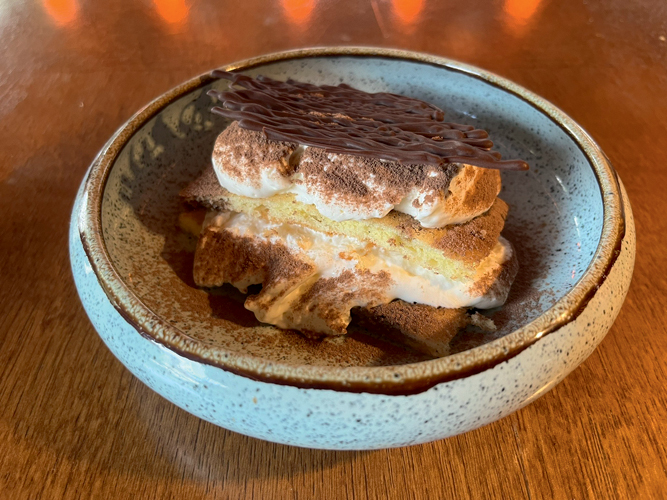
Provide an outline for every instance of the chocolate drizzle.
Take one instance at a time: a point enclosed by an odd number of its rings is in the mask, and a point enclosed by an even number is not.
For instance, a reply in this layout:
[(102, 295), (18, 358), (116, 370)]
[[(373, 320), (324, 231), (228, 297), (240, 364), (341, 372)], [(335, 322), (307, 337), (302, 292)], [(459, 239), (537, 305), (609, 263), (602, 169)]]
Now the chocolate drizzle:
[(282, 82), (261, 76), (255, 79), (245, 75), (216, 70), (211, 75), (231, 81), (230, 90), (222, 91), (209, 90), (208, 94), (218, 99), (222, 104), (213, 108), (213, 112), (237, 121), (242, 128), (263, 132), (269, 140), (293, 142), (324, 149), (328, 152), (355, 155), (405, 163), (441, 165), (448, 163), (462, 163), (480, 167), (508, 170), (527, 170), (529, 165), (521, 160), (502, 160), (499, 152), (491, 151), (493, 144), (486, 131), (467, 125), (444, 122), (444, 112), (435, 106), (420, 100), (390, 93), (367, 93), (343, 84), (336, 86), (320, 86), (289, 80)]

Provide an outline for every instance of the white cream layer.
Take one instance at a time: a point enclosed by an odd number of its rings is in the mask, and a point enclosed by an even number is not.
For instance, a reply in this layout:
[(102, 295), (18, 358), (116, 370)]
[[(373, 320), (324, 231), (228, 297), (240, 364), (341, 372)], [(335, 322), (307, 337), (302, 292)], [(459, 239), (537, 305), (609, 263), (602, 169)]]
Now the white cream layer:
[[(489, 256), (481, 263), (474, 278), (463, 281), (454, 281), (406, 259), (399, 254), (344, 235), (331, 236), (296, 225), (276, 224), (240, 213), (222, 213), (209, 220), (205, 225), (218, 227), (240, 237), (251, 237), (260, 242), (280, 243), (286, 246), (294, 256), (314, 266), (316, 272), (308, 280), (311, 284), (313, 278), (335, 278), (346, 270), (365, 269), (375, 272), (386, 271), (391, 277), (392, 283), (384, 293), (389, 301), (396, 299), (439, 307), (454, 308), (466, 307), (491, 308), (502, 305), (510, 288), (499, 294), (498, 290), (488, 295), (475, 295), (475, 284), (487, 274), (502, 265), (512, 257), (512, 246), (501, 236)], [(286, 328), (294, 328), (294, 324), (281, 324), (281, 318), (308, 288), (300, 285), (285, 296), (277, 300), (268, 311), (262, 311), (260, 320)], [(236, 284), (240, 289), (249, 284)]]
[[(314, 205), (321, 214), (335, 221), (358, 220), (383, 217), (393, 210), (408, 214), (420, 222), (421, 226), (427, 228), (443, 227), (447, 225), (464, 223), (485, 211), (489, 207), (482, 207), (478, 213), (469, 213), (453, 212), (446, 205), (447, 197), (452, 196), (452, 191), (457, 185), (452, 178), (448, 192), (436, 192), (418, 187), (413, 188), (397, 203), (388, 202), (383, 194), (385, 188), (380, 180), (374, 178), (372, 174), (356, 178), (376, 195), (371, 205), (360, 205), (335, 197), (325, 196), (321, 186), (297, 172), (291, 175), (282, 175), (279, 162), (262, 165), (259, 179), (246, 176), (231, 175), (224, 166), (228, 162), (235, 165), (242, 165), (248, 159), (234, 157), (233, 149), (219, 144), (218, 151), (223, 154), (214, 154), (212, 160), (213, 166), (220, 185), (231, 193), (252, 198), (265, 198), (284, 193), (293, 193), (300, 202)], [(345, 169), (346, 155), (328, 154), (331, 158), (339, 162), (338, 168)], [(445, 174), (434, 166), (428, 175), (434, 177)], [(297, 155), (303, 152), (308, 146), (300, 146)]]

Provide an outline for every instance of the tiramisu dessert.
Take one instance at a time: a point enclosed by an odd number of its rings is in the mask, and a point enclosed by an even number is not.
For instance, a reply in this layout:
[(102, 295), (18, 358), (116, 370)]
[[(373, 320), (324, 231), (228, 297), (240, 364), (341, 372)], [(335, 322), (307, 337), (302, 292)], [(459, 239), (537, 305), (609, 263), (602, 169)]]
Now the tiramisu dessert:
[[(498, 307), (504, 302), (519, 265), (511, 244), (500, 235), (509, 207), (497, 197), (501, 186), (499, 169), (518, 170), (529, 168), (523, 160), (502, 160), (485, 132), (470, 126), (444, 122), (444, 111), (424, 101), (390, 93), (367, 93), (346, 85), (324, 86), (216, 71), (213, 75), (230, 81), (229, 90), (208, 92), (219, 102), (213, 111), (234, 121), (217, 137), (210, 167), (181, 194), (192, 204), (206, 208), (195, 255), (194, 282), (200, 287), (216, 287), (229, 283), (246, 294), (250, 285), (257, 285), (244, 304), (262, 322), (317, 337), (344, 335), (352, 318), (379, 333), (391, 336), (434, 356), (446, 354), (449, 341), (461, 329), (470, 324), (492, 329), (492, 322), (474, 310)], [(181, 222), (195, 226), (193, 216), (186, 214)]]

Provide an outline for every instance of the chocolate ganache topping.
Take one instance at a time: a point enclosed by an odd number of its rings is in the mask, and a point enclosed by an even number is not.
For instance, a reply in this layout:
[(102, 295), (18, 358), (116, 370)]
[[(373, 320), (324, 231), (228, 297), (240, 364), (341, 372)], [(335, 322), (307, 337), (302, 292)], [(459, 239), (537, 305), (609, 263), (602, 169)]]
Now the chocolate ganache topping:
[(254, 78), (240, 74), (217, 70), (211, 74), (215, 77), (230, 80), (229, 90), (222, 91), (210, 90), (207, 94), (220, 100), (221, 106), (215, 106), (211, 111), (237, 121), (241, 128), (263, 132), (269, 140), (292, 142), (323, 149), (328, 152), (376, 158), (403, 163), (442, 165), (448, 163), (461, 163), (486, 168), (509, 170), (528, 170), (528, 164), (521, 160), (502, 160), (500, 153), (491, 150), (493, 144), (486, 131), (467, 125), (444, 122), (444, 111), (437, 107), (421, 100), (390, 93), (369, 93), (353, 88), (346, 84), (320, 86), (291, 80), (282, 82), (261, 76)]

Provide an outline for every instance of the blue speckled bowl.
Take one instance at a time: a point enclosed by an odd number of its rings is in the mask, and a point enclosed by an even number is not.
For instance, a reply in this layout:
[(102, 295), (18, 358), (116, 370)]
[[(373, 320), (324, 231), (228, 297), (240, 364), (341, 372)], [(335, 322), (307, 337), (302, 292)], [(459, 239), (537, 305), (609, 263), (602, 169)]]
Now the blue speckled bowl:
[(476, 428), (509, 414), (545, 393), (587, 358), (612, 325), (627, 292), (634, 263), (635, 239), (632, 215), (625, 191), (604, 154), (579, 126), (552, 105), (515, 84), (481, 70), (433, 56), (391, 50), (338, 48), (305, 50), (266, 56), (224, 67), (281, 79), (288, 77), (318, 83), (345, 82), (365, 90), (397, 92), (429, 101), (446, 110), (449, 119), (487, 129), (503, 156), (524, 158), (531, 164), (531, 171), (505, 173), (501, 197), (509, 203), (510, 213), (504, 234), (516, 245), (522, 267), (507, 304), (493, 315), (500, 328), (495, 334), (463, 333), (453, 341), (451, 356), (430, 360), (357, 332), (338, 342), (317, 342), (258, 323), (233, 291), (224, 289), (212, 295), (193, 286), (191, 275), (193, 241), (176, 227), (180, 204), (178, 193), (207, 164), (215, 137), (227, 124), (211, 113), (206, 90), (226, 85), (205, 75), (179, 86), (142, 109), (109, 140), (89, 170), (76, 199), (70, 231), (71, 264), (80, 297), (95, 328), (114, 354), (142, 381), (175, 404), (200, 417), (234, 431), (277, 442), (328, 449), (368, 449), (408, 445), (438, 439)]

